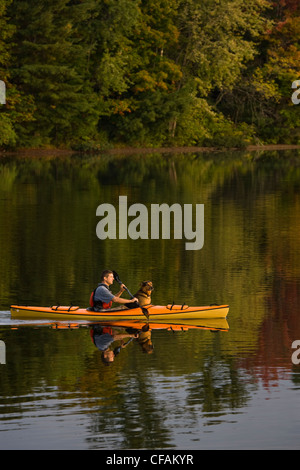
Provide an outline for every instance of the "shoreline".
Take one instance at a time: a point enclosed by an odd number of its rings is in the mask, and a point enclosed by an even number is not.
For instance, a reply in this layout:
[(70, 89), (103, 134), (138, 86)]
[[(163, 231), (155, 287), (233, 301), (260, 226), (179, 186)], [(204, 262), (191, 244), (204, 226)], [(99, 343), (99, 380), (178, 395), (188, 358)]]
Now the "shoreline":
[(300, 150), (300, 145), (273, 144), (265, 145), (250, 145), (242, 149), (240, 148), (201, 147), (194, 147), (190, 146), (184, 147), (161, 147), (145, 148), (131, 147), (117, 148), (97, 150), (89, 152), (83, 152), (71, 149), (47, 148), (28, 148), (12, 150), (8, 151), (0, 150), (0, 158), (6, 156), (21, 156), (19, 155), (36, 157), (49, 156), (70, 156), (76, 154), (99, 155), (101, 154), (116, 155), (145, 154), (156, 153), (182, 153), (205, 152), (210, 152), (212, 153), (228, 151), (244, 152), (248, 151), (253, 152), (273, 150), (277, 151), (286, 150)]

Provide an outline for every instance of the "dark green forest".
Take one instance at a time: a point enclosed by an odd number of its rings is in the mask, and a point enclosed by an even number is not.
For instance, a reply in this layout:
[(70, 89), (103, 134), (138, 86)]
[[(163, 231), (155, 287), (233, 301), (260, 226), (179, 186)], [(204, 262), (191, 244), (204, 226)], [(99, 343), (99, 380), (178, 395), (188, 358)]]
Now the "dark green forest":
[(6, 87), (6, 104), (0, 104), (0, 145), (1, 149), (22, 148), (69, 148), (77, 150), (89, 150), (117, 147), (199, 146), (244, 147), (250, 144), (300, 144), (300, 107), (292, 103), (292, 83), (300, 78), (300, 2), (295, 0), (27, 0), (0, 0), (0, 78)]

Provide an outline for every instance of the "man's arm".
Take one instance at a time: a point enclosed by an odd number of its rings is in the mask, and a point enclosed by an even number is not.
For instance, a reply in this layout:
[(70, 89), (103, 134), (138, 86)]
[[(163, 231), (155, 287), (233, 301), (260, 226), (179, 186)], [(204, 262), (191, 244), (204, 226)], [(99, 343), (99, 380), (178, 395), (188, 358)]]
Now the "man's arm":
[(114, 296), (112, 300), (113, 302), (123, 304), (129, 303), (138, 302), (138, 299), (137, 298), (129, 299), (130, 300), (126, 299), (123, 299), (117, 296)]
[(116, 295), (115, 293), (115, 297), (120, 297), (124, 291), (125, 289), (125, 288), (124, 284), (121, 285), (121, 289)]
[(121, 291), (120, 289), (119, 293), (115, 294), (114, 298), (111, 300), (114, 302), (123, 304), (128, 303), (138, 302), (138, 300), (139, 299), (135, 298), (129, 300), (125, 299), (121, 299), (120, 297), (124, 291), (125, 290), (125, 286), (123, 283), (121, 286)]

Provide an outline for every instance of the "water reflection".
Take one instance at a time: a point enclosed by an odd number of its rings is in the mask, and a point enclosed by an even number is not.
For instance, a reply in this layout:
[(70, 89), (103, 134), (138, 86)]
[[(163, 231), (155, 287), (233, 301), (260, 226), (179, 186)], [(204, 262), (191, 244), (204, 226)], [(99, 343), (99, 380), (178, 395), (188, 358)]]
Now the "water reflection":
[(135, 321), (127, 321), (127, 326), (123, 328), (118, 323), (100, 324), (91, 325), (90, 333), (92, 341), (101, 353), (101, 358), (104, 364), (111, 365), (115, 360), (116, 356), (134, 340), (139, 345), (142, 352), (148, 354), (152, 354), (154, 350), (154, 345), (152, 339), (152, 330), (164, 330), (175, 333), (175, 331), (186, 332), (189, 328), (198, 329), (206, 329), (215, 332), (228, 330), (229, 326), (226, 320), (207, 321), (203, 320), (202, 322), (207, 326), (198, 326), (199, 321), (184, 322), (180, 324), (172, 323), (142, 323)]
[[(1, 327), (0, 334), (7, 346), (7, 367), (2, 370), (0, 407), (3, 412), (0, 417), (0, 427), (4, 431), (0, 446), (10, 448), (83, 448), (100, 449), (165, 448), (203, 448), (203, 441), (212, 446), (214, 433), (218, 435), (218, 428), (225, 433), (219, 441), (223, 444), (231, 439), (229, 430), (236, 428), (243, 415), (256, 412), (251, 407), (252, 400), (260, 391), (260, 384), (255, 380), (259, 367), (248, 366), (245, 362), (249, 356), (246, 343), (240, 351), (237, 343), (234, 350), (229, 348), (231, 332), (226, 321), (174, 324), (160, 324), (134, 321), (122, 324), (54, 322), (42, 323), (29, 322), (19, 323), (14, 319), (14, 324)], [(101, 358), (102, 353), (92, 341), (91, 329), (110, 328), (111, 333), (125, 335), (123, 340), (126, 347), (121, 349), (110, 367), (104, 365)], [(138, 337), (144, 334), (144, 338), (151, 339), (154, 348), (151, 354), (144, 354)], [(239, 438), (237, 434), (231, 442), (235, 447), (239, 447)]]
[[(209, 448), (228, 447), (299, 447), (299, 416), (295, 411), (299, 405), (299, 367), (291, 363), (291, 343), (300, 338), (300, 251), (299, 247), (300, 213), (300, 152), (267, 153), (263, 154), (162, 155), (74, 158), (3, 159), (0, 163), (0, 234), (0, 308), (6, 311), (12, 303), (35, 305), (69, 304), (87, 305), (91, 289), (98, 282), (100, 266), (110, 266), (125, 274), (127, 284), (133, 292), (143, 278), (152, 278), (156, 287), (152, 301), (156, 304), (187, 302), (191, 305), (230, 304), (229, 326), (212, 324), (149, 324), (149, 330), (143, 331), (147, 322), (138, 324), (99, 325), (128, 336), (110, 368), (103, 365), (101, 352), (91, 340), (90, 331), (94, 325), (67, 323), (9, 323), (7, 318), (0, 318), (0, 339), (6, 344), (6, 365), (1, 364), (1, 447), (102, 448)], [(203, 250), (187, 253), (179, 240), (108, 240), (101, 242), (96, 237), (96, 208), (100, 203), (109, 202), (116, 205), (121, 194), (128, 196), (129, 203), (205, 203), (205, 241)], [(143, 339), (154, 346), (151, 353), (144, 353)], [(121, 344), (110, 344), (113, 350)]]
[(146, 324), (138, 328), (137, 323), (131, 327), (121, 329), (118, 327), (95, 325), (92, 326), (90, 332), (92, 340), (96, 347), (100, 350), (103, 363), (110, 366), (114, 361), (117, 355), (135, 339), (137, 343), (141, 348), (142, 352), (149, 354), (153, 353), (154, 347), (152, 342), (151, 331), (149, 324)]

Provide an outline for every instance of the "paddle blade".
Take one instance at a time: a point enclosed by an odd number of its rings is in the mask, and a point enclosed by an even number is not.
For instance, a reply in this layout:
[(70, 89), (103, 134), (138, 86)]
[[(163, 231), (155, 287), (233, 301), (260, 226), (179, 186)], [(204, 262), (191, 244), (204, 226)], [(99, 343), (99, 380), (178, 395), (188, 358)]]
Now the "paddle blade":
[(115, 280), (120, 284), (122, 284), (121, 280), (120, 279), (118, 274), (116, 273), (118, 272), (113, 271), (113, 275)]
[(141, 309), (143, 313), (146, 317), (148, 320), (149, 318), (149, 314), (147, 309), (143, 307), (140, 306)]

